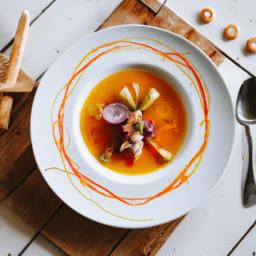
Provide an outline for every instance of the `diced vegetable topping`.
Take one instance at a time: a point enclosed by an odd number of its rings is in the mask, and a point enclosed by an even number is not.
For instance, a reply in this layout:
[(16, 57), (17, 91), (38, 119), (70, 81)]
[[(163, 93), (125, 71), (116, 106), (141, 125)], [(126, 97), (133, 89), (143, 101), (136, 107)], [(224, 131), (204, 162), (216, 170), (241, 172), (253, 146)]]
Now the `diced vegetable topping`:
[(103, 118), (108, 122), (114, 124), (119, 124), (126, 120), (130, 116), (130, 112), (128, 108), (124, 105), (120, 103), (114, 103), (107, 105), (103, 110)]
[(151, 88), (149, 92), (142, 102), (139, 107), (140, 110), (144, 111), (149, 108), (160, 95), (158, 91), (154, 88)]
[(125, 103), (133, 110), (137, 109), (136, 108), (136, 104), (128, 88), (126, 86), (120, 91), (119, 95), (120, 93), (120, 96), (124, 103)]
[(133, 123), (133, 128), (136, 132), (137, 131), (142, 135), (143, 135), (144, 121), (142, 120), (134, 124)]
[(114, 152), (114, 147), (112, 146), (108, 147), (107, 147), (103, 153), (99, 158), (99, 160), (106, 163), (109, 162)]
[(151, 137), (155, 136), (156, 130), (154, 123), (151, 121), (145, 120), (144, 123), (144, 129), (143, 129), (145, 137)]

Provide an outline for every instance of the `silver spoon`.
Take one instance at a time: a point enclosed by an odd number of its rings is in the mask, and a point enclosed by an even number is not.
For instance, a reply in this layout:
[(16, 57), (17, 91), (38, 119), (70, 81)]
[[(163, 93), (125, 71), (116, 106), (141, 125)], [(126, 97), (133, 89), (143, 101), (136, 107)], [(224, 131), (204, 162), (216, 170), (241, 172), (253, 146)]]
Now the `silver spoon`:
[(239, 123), (244, 126), (248, 144), (249, 154), (248, 171), (246, 177), (243, 194), (243, 204), (246, 208), (252, 206), (256, 204), (256, 185), (253, 172), (253, 168), (254, 164), (253, 159), (254, 155), (253, 154), (253, 145), (249, 125), (256, 124), (256, 78), (250, 78), (244, 81), (239, 91), (236, 104), (236, 116)]

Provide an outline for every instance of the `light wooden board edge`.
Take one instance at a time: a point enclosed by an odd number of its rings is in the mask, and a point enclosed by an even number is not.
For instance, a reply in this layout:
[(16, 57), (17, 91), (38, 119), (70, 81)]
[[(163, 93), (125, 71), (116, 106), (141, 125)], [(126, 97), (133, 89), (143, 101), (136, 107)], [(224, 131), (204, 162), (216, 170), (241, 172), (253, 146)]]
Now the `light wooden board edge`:
[(155, 14), (146, 6), (139, 0), (124, 0), (112, 13), (104, 22), (98, 29), (102, 29), (118, 25), (129, 24), (147, 24), (150, 20), (154, 18)]
[(195, 29), (192, 27), (170, 9), (166, 6), (164, 5), (153, 20), (148, 23), (150, 25), (162, 28), (168, 30), (177, 34), (185, 38), (190, 41), (196, 45), (207, 54), (210, 59), (218, 66), (223, 62), (225, 58), (224, 56), (211, 42)]
[(158, 251), (168, 238), (182, 220), (183, 220), (184, 216), (171, 222), (157, 226), (152, 228), (132, 230), (128, 234), (120, 244), (116, 247), (111, 256), (126, 256), (141, 255), (152, 256), (156, 255)]
[(166, 2), (168, 0), (140, 0), (140, 1), (155, 13), (157, 13)]

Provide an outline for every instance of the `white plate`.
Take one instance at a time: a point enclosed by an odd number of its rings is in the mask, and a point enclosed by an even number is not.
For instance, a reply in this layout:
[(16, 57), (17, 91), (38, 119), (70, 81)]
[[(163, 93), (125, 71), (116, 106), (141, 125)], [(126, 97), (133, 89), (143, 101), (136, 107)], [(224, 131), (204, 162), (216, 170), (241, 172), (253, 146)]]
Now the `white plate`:
[[(94, 33), (82, 39), (61, 56), (47, 72), (42, 79), (34, 100), (31, 121), (31, 134), (33, 149), (40, 171), (51, 188), (65, 203), (82, 215), (98, 222), (113, 226), (129, 228), (137, 228), (153, 226), (170, 221), (188, 212), (199, 203), (202, 198), (214, 187), (224, 172), (233, 146), (234, 130), (234, 115), (231, 100), (224, 82), (211, 60), (197, 47), (180, 37), (164, 30), (146, 26), (129, 25), (115, 27)], [(139, 68), (148, 70), (171, 82), (182, 97), (188, 114), (188, 131), (184, 145), (174, 161), (166, 167), (151, 174), (136, 176), (128, 176), (119, 174), (106, 169), (93, 157), (84, 144), (81, 135), (79, 125), (79, 118), (82, 105), (88, 93), (100, 80), (109, 74), (126, 68)], [(183, 176), (178, 176), (190, 162), (192, 163)], [(173, 188), (169, 192), (161, 193), (169, 187)], [(91, 55), (82, 59), (91, 50)], [(198, 154), (201, 147), (205, 150)], [(75, 78), (71, 79), (73, 73)]]

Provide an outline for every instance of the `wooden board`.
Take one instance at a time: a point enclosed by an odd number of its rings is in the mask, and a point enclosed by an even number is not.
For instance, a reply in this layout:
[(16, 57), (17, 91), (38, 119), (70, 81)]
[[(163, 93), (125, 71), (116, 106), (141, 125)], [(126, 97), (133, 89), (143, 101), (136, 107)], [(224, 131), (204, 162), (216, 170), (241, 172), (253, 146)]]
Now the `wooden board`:
[(166, 0), (142, 0), (140, 1), (155, 13), (159, 12), (159, 11), (164, 4), (165, 4)]
[[(31, 149), (29, 131), (30, 111), (33, 98), (33, 94), (27, 95), (17, 96), (17, 102), (14, 107), (13, 119), (9, 130), (0, 135), (0, 184), (2, 184), (2, 198), (6, 197), (13, 189), (15, 186), (19, 185), (18, 189), (6, 200), (5, 205), (19, 214), (28, 223), (32, 225), (36, 233), (40, 233), (59, 247), (68, 254), (75, 255), (154, 255), (182, 219), (182, 217), (170, 223), (156, 227), (148, 229), (135, 230), (131, 231), (122, 229), (112, 228), (96, 223), (82, 217), (60, 202), (60, 200), (53, 194), (45, 183), (37, 170), (33, 171), (35, 164)], [(152, 25), (164, 28), (179, 34), (185, 37), (196, 44), (205, 51), (212, 60), (218, 65), (223, 61), (223, 57), (211, 43), (166, 7), (155, 8), (155, 1), (144, 1), (147, 5), (138, 0), (124, 0), (106, 21), (101, 25), (99, 29), (121, 24), (131, 23)], [(21, 172), (20, 176), (17, 182), (13, 182), (15, 179), (15, 171), (20, 168)]]

